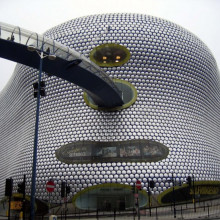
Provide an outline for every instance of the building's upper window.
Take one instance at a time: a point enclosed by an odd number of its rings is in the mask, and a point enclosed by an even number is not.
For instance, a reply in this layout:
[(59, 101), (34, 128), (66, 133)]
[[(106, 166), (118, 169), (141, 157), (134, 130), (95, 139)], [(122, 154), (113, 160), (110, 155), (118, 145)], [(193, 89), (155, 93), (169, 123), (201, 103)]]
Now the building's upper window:
[(93, 62), (102, 67), (111, 67), (120, 66), (127, 62), (130, 58), (130, 53), (128, 49), (121, 45), (112, 43), (107, 43), (94, 48), (91, 52), (90, 54), (90, 58)]

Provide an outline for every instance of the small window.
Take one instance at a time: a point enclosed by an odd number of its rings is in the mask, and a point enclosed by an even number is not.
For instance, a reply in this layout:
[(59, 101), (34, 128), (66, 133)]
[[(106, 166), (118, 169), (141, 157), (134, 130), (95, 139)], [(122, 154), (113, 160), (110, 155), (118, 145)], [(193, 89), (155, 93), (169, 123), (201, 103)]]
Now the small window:
[(90, 56), (91, 61), (92, 61), (101, 67), (111, 67), (120, 66), (127, 62), (130, 58), (130, 54), (129, 50), (125, 47), (118, 44), (115, 44), (112, 43), (108, 44), (104, 44), (97, 47), (96, 47), (91, 51)]

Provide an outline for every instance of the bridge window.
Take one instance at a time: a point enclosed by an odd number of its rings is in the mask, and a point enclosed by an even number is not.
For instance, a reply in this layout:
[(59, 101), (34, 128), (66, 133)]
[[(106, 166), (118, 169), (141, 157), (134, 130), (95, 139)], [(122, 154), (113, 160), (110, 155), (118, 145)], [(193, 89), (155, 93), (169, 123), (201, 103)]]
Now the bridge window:
[(85, 92), (84, 93), (84, 101), (85, 101), (87, 105), (96, 110), (107, 111), (116, 111), (124, 109), (129, 107), (136, 101), (137, 97), (137, 92), (134, 86), (130, 83), (124, 80), (118, 79), (112, 79), (115, 84), (115, 85), (121, 92), (122, 98), (124, 103), (122, 106), (118, 106), (111, 108), (107, 108), (98, 106), (89, 95)]
[(101, 67), (111, 67), (120, 66), (127, 62), (130, 58), (130, 54), (129, 50), (125, 47), (121, 45), (112, 43), (109, 43), (101, 45), (97, 47), (96, 47), (91, 51), (90, 56), (91, 61), (92, 61)]

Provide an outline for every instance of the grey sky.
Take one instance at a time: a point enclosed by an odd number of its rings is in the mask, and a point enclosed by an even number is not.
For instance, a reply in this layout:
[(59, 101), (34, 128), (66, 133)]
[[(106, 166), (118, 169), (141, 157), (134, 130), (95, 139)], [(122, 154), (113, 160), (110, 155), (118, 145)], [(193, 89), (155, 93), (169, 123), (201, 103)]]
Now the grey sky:
[[(209, 48), (212, 52), (220, 68), (220, 45), (219, 41), (220, 37), (220, 29), (219, 25), (220, 17), (220, 0), (111, 0), (107, 1), (99, 0), (82, 0), (78, 1), (74, 0), (12, 0), (0, 0), (0, 21), (24, 28), (37, 33), (41, 34), (48, 29), (59, 24), (74, 18), (94, 14), (121, 12), (140, 13), (154, 16), (169, 20), (187, 29), (199, 37)], [(0, 58), (0, 92), (8, 81), (13, 72), (16, 63), (14, 63)]]

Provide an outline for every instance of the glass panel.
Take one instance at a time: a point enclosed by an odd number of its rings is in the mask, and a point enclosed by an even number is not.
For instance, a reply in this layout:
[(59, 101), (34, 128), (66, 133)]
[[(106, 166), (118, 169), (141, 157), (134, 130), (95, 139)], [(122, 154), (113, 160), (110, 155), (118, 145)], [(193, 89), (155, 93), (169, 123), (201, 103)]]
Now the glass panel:
[(104, 44), (97, 47), (92, 50), (90, 54), (90, 58), (93, 62), (102, 67), (109, 67), (120, 66), (127, 62), (128, 61), (130, 57), (130, 53), (128, 49), (118, 44), (114, 44), (110, 43), (112, 44)]
[(56, 155), (57, 159), (65, 163), (71, 164), (76, 163), (87, 163), (108, 162), (137, 162), (141, 161), (146, 162), (154, 162), (159, 161), (167, 157), (169, 153), (169, 149), (162, 144), (154, 141), (144, 140), (128, 140), (130, 141), (107, 142), (85, 141), (80, 141), (65, 145), (56, 151)]

